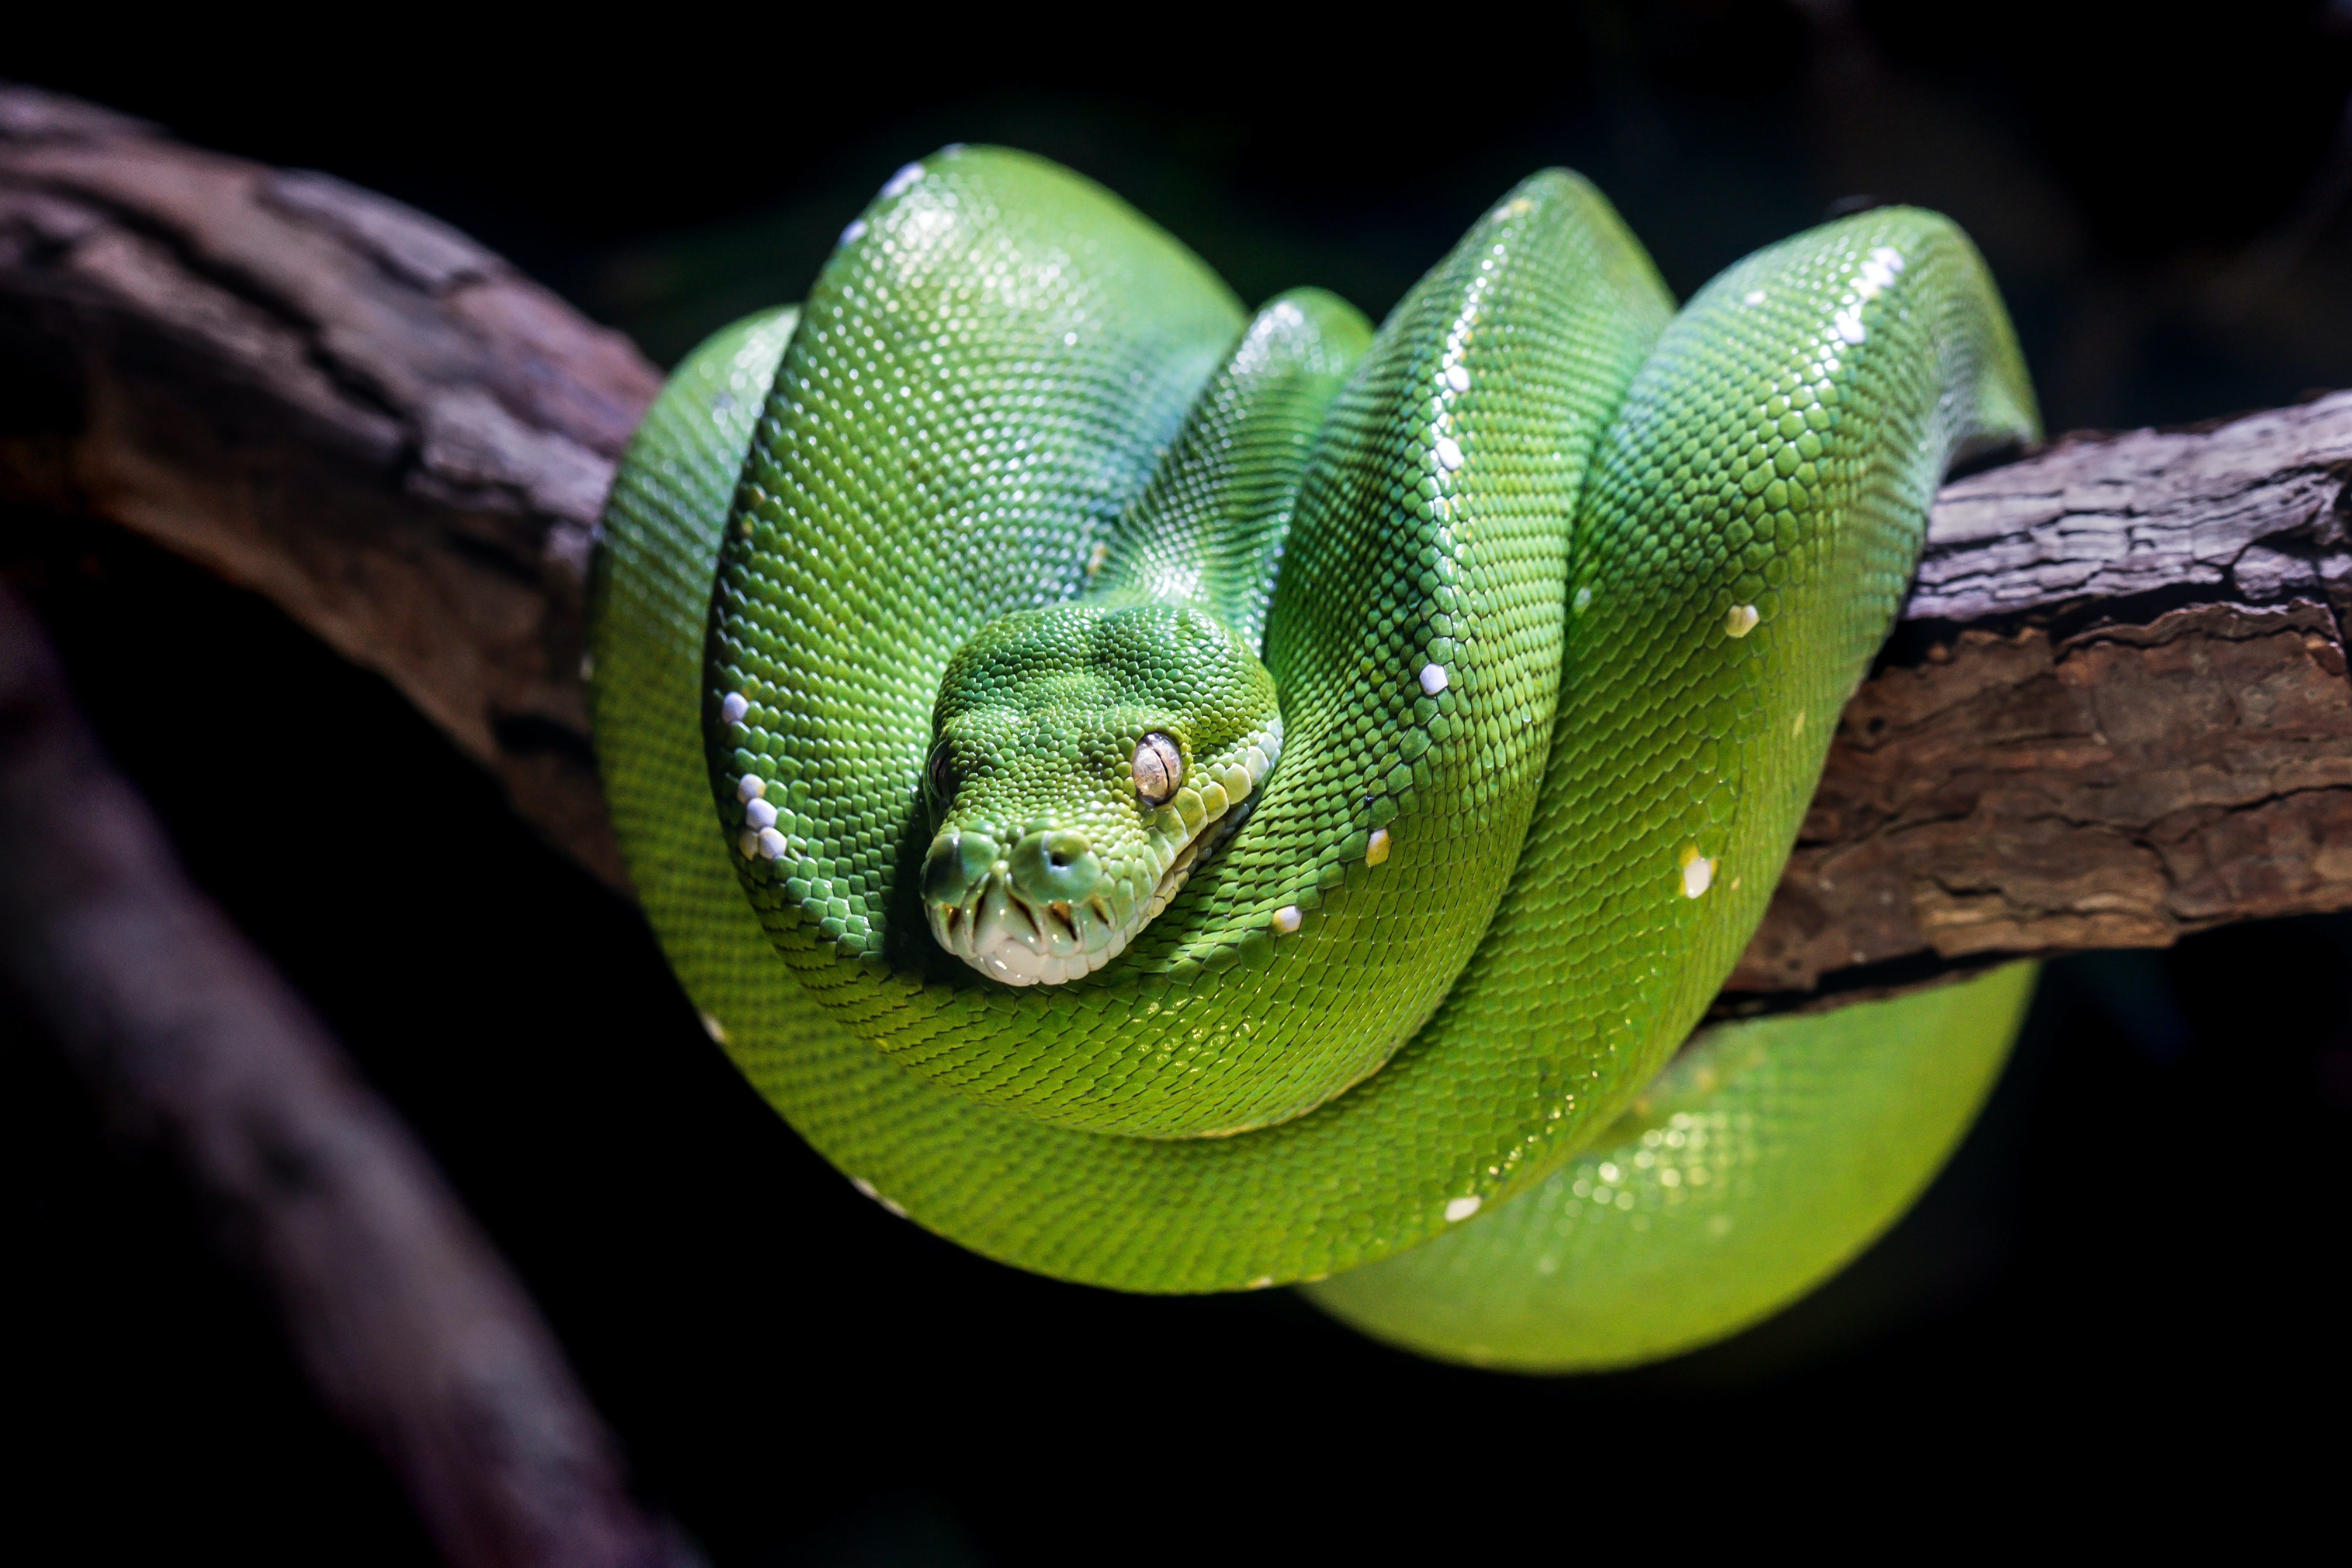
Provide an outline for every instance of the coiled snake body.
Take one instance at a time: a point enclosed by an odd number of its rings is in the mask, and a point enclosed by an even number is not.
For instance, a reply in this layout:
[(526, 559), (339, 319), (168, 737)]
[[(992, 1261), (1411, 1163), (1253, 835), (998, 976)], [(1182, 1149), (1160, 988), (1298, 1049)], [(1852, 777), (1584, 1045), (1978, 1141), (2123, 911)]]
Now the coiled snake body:
[(2033, 434), (2033, 402), (1998, 294), (1965, 236), (1933, 213), (1885, 207), (1819, 227), (1738, 262), (1678, 310), (1607, 202), (1573, 174), (1538, 174), (1496, 203), (1376, 331), (1343, 300), (1298, 289), (1248, 316), (1200, 260), (1104, 191), (1025, 154), (953, 147), (902, 172), (847, 231), (806, 301), (727, 328), (681, 364), (636, 435), (608, 502), (592, 605), (593, 729), (609, 800), (640, 898), (679, 977), (741, 1070), (831, 1162), (891, 1209), (996, 1258), (1062, 1278), (1135, 1290), (1215, 1290), (1302, 1281), (1348, 1321), (1438, 1355), (1530, 1370), (1623, 1364), (1716, 1338), (1791, 1300), (1890, 1222), (1944, 1159), (1998, 1068), (2024, 996), (2021, 968), (1888, 1002), (1691, 1033), (1760, 916), (1805, 810), (1840, 710), (1886, 632), (1916, 559), (1933, 487), (1956, 452)]

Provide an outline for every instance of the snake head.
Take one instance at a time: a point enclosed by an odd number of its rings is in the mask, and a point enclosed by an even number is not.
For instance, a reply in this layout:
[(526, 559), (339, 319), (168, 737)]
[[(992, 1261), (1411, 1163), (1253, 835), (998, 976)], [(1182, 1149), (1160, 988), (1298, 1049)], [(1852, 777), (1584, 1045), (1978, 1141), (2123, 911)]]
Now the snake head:
[(1199, 610), (1157, 603), (1109, 605), (1087, 603), (1014, 613), (985, 625), (951, 659), (942, 679), (924, 776), (935, 832), (924, 862), (922, 898), (929, 927), (940, 946), (989, 976), (1011, 984), (1059, 984), (1095, 971), (1118, 953), (1182, 886), (1193, 868), (1237, 827), (1279, 754), (1283, 730), (1274, 679), (1236, 634)]

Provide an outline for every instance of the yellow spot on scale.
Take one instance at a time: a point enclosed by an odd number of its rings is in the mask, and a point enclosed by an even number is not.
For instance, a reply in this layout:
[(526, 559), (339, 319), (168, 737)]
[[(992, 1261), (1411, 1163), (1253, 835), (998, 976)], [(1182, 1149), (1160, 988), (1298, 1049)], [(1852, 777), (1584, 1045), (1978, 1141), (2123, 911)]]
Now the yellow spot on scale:
[(1792, 722), (1791, 735), (1801, 735), (1804, 729), (1806, 714), (1801, 710), (1797, 712)]
[(1759, 623), (1759, 616), (1755, 605), (1739, 605), (1732, 607), (1726, 616), (1725, 628), (1728, 636), (1736, 639), (1745, 637)]
[(1475, 1215), (1482, 1206), (1483, 1201), (1481, 1196), (1474, 1194), (1450, 1200), (1445, 1205), (1444, 1217), (1450, 1223), (1458, 1223)]
[(1374, 828), (1370, 837), (1365, 856), (1365, 863), (1369, 866), (1378, 866), (1384, 863), (1390, 854), (1390, 838), (1386, 828)]

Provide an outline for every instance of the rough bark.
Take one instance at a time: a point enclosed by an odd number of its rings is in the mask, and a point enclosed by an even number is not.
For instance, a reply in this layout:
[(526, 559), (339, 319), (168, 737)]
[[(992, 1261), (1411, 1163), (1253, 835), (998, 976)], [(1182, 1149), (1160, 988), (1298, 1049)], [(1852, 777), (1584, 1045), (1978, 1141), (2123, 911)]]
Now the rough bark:
[(583, 583), (595, 520), (618, 453), (661, 377), (622, 337), (593, 325), (468, 238), (410, 209), (318, 174), (277, 171), (181, 145), (144, 124), (51, 93), (0, 88), (0, 497), (111, 521), (266, 595), (351, 660), (383, 674), (464, 750), (500, 774), (519, 812), (610, 882), (623, 876), (588, 758), (580, 663)]
[(145, 802), (110, 766), (68, 697), (53, 656), (26, 607), (0, 585), (0, 979), (82, 1077), (121, 1136), (169, 1158), (197, 1194), (228, 1250), (257, 1277), (277, 1307), (296, 1355), (325, 1405), (382, 1452), (449, 1562), (471, 1568), (686, 1566), (698, 1559), (632, 1500), (617, 1450), (524, 1291), (394, 1111), (363, 1083), (301, 1001), (185, 877)]
[(1769, 911), (1727, 989), (1757, 996), (1854, 988), (2002, 954), (2162, 944), (2214, 924), (2352, 906), (2352, 699), (2342, 636), (2352, 593), (2345, 482), (2352, 473), (2352, 393), (2191, 429), (2072, 436), (2025, 459), (1952, 482), (1938, 497), (1917, 583), (1885, 656), (1847, 706), (1812, 807)]
[[(629, 347), (433, 219), (320, 174), (278, 172), (178, 145), (148, 127), (28, 89), (0, 89), (0, 355), (30, 370), (0, 431), (0, 494), (115, 521), (263, 593), (353, 660), (380, 671), (507, 784), (519, 813), (616, 886), (622, 876), (586, 749), (579, 664), (583, 585), (599, 500), (628, 430), (659, 378)], [(2343, 505), (2352, 466), (2352, 394), (2185, 431), (2076, 436), (1946, 488), (1916, 590), (1887, 656), (1849, 705), (1796, 855), (1727, 994), (1743, 1006), (1879, 989), (2006, 954), (2155, 943), (2224, 921), (2352, 906), (2352, 688), (2346, 680), (2342, 622), (2352, 595)]]

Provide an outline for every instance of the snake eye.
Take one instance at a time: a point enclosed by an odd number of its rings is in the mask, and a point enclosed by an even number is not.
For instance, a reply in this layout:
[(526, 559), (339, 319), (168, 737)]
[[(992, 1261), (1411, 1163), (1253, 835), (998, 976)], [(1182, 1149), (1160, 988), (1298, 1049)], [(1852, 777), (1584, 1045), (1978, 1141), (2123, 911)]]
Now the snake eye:
[(934, 748), (926, 767), (925, 779), (931, 804), (935, 808), (943, 810), (952, 801), (957, 782), (952, 750), (946, 741), (942, 740)]
[(1171, 738), (1160, 731), (1149, 732), (1138, 744), (1131, 758), (1131, 773), (1143, 805), (1151, 807), (1161, 806), (1172, 798), (1182, 782), (1184, 768), (1181, 751)]

